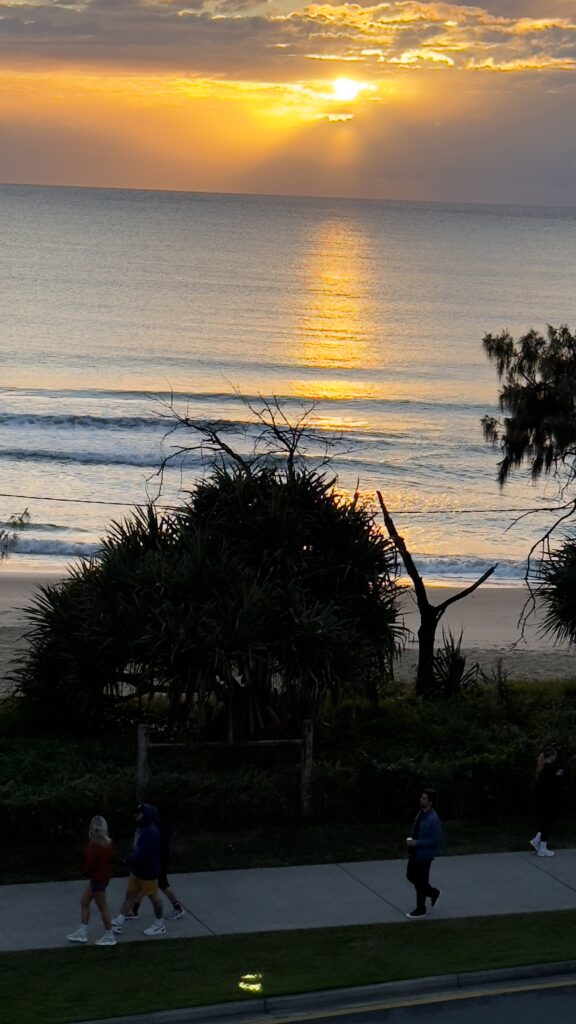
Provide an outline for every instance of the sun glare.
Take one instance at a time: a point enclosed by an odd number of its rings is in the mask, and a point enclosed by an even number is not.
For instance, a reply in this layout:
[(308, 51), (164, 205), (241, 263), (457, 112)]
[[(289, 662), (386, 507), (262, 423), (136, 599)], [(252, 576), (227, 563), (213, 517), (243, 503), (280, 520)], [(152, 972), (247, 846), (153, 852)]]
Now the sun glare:
[(333, 82), (332, 89), (332, 98), (339, 101), (348, 102), (355, 100), (362, 89), (362, 85), (347, 78), (338, 78)]

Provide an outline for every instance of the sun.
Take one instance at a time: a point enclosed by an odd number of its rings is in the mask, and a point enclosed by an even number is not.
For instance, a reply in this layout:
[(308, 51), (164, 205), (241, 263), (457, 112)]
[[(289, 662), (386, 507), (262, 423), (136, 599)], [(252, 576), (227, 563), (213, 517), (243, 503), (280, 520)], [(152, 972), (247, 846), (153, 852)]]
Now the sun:
[(355, 100), (363, 88), (362, 84), (356, 82), (347, 78), (337, 78), (332, 85), (332, 98), (339, 101), (348, 102)]

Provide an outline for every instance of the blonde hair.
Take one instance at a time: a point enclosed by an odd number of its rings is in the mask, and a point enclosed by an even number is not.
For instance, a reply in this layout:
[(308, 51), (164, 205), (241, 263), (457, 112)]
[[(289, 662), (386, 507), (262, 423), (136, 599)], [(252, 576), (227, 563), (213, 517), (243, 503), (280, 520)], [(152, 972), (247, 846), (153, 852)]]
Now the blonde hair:
[(538, 778), (549, 758), (554, 758), (557, 754), (557, 750), (553, 747), (549, 747), (541, 751), (537, 759), (535, 777)]
[(90, 840), (101, 846), (107, 846), (111, 844), (111, 840), (108, 831), (108, 825), (105, 818), (99, 815), (95, 815), (90, 821), (89, 830), (89, 836)]

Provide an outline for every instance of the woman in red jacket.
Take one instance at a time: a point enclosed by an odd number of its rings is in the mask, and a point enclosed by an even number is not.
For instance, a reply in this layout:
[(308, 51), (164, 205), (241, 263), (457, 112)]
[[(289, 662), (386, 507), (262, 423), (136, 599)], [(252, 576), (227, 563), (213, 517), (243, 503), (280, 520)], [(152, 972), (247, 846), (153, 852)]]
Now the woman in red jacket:
[(109, 835), (107, 822), (101, 815), (95, 815), (89, 824), (89, 840), (85, 848), (82, 874), (89, 879), (88, 884), (81, 897), (81, 924), (79, 929), (67, 937), (71, 942), (87, 943), (87, 928), (90, 916), (90, 904), (94, 900), (100, 912), (105, 931), (103, 935), (96, 941), (96, 945), (116, 945), (116, 940), (112, 931), (112, 926), (106, 898), (106, 890), (111, 877), (114, 852), (112, 842)]

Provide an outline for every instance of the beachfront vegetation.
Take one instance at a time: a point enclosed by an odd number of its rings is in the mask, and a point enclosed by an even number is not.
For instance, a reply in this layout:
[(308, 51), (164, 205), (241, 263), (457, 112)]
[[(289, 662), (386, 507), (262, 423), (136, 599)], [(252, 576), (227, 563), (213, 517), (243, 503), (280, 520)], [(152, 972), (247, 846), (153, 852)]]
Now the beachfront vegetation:
[(377, 491), (377, 496), (388, 533), (396, 548), (408, 575), (412, 581), (420, 619), (418, 631), (418, 660), (415, 684), (416, 693), (423, 696), (430, 695), (449, 697), (454, 696), (472, 680), (475, 674), (473, 669), (466, 671), (466, 658), (461, 651), (462, 633), (458, 642), (449, 634), (444, 634), (442, 647), (435, 653), (435, 647), (437, 627), (448, 607), (474, 592), (494, 573), (497, 563), (484, 572), (474, 583), (435, 605), (429, 600), (427, 588), (403, 537), (399, 534), (381, 493)]
[(572, 535), (559, 548), (548, 550), (546, 556), (538, 566), (538, 592), (544, 603), (545, 609), (543, 624), (545, 630), (559, 641), (568, 641), (576, 644), (576, 538)]
[(527, 462), (534, 480), (544, 473), (565, 472), (564, 484), (573, 484), (576, 478), (576, 338), (565, 325), (557, 329), (549, 325), (546, 336), (532, 330), (515, 342), (508, 332), (483, 337), (483, 345), (488, 358), (495, 364), (499, 380), (503, 382), (499, 396), (499, 404), (505, 417), (503, 422), (492, 417), (483, 418), (484, 433), (487, 439), (500, 446), (503, 457), (498, 470), (498, 479), (503, 486), (515, 469)]
[[(554, 742), (566, 767), (576, 762), (576, 684), (509, 684), (502, 672), (493, 678), (451, 700), (422, 699), (398, 688), (380, 699), (377, 710), (365, 702), (348, 698), (316, 723), (314, 764), (311, 786), (311, 820), (302, 824), (300, 796), (300, 756), (295, 747), (206, 747), (199, 745), (152, 750), (148, 797), (171, 817), (184, 845), (175, 844), (175, 870), (193, 870), (202, 867), (238, 867), (250, 864), (314, 862), (402, 855), (407, 822), (411, 820), (422, 783), (438, 785), (440, 815), (456, 824), (448, 828), (447, 849), (465, 851), (466, 820), (489, 822), (489, 849), (516, 848), (525, 844), (528, 825), (519, 830), (513, 820), (531, 812), (530, 792), (536, 756), (541, 748)], [(75, 877), (82, 834), (95, 808), (108, 819), (120, 849), (129, 842), (136, 788), (136, 720), (116, 718), (103, 738), (85, 739), (39, 735), (24, 703), (17, 701), (11, 716), (0, 720), (0, 816), (10, 841), (3, 853), (2, 875), (15, 881), (26, 868)], [(576, 776), (566, 771), (564, 807), (576, 806)], [(476, 834), (467, 848), (487, 848)], [(161, 736), (159, 722), (152, 735)], [(250, 846), (250, 834), (259, 833)]]
[[(551, 539), (557, 527), (573, 517), (576, 510), (574, 487), (576, 483), (576, 338), (565, 325), (558, 328), (549, 326), (545, 337), (532, 329), (517, 342), (506, 332), (494, 336), (486, 335), (483, 342), (485, 352), (496, 367), (499, 380), (503, 382), (499, 396), (499, 404), (505, 416), (504, 421), (486, 416), (482, 422), (486, 439), (499, 446), (503, 456), (498, 467), (498, 480), (503, 487), (513, 471), (526, 463), (534, 480), (546, 474), (556, 477), (560, 504), (552, 510), (558, 517), (528, 552), (526, 578), (532, 592), (538, 594), (545, 607), (544, 629), (559, 640), (576, 642), (576, 541), (573, 536), (553, 546)], [(526, 615), (535, 607), (530, 601), (526, 607)]]
[(18, 691), (41, 711), (45, 724), (99, 730), (109, 715), (128, 705), (142, 716), (157, 711), (160, 697), (168, 711), (168, 727), (227, 739), (299, 733), (302, 721), (350, 695), (369, 698), (374, 704), (393, 673), (393, 663), (405, 634), (399, 620), (398, 555), (413, 580), (420, 614), (417, 694), (451, 696), (465, 681), (464, 656), (446, 644), (435, 658), (436, 628), (446, 608), (475, 590), (494, 570), (493, 566), (475, 583), (436, 606), (428, 600), (424, 583), (378, 492), (389, 539), (378, 528), (373, 510), (356, 495), (347, 499), (336, 490), (336, 478), (327, 476), (329, 460), (324, 440), (309, 426), (310, 409), (292, 422), (277, 400), (250, 410), (251, 441), (247, 454), (226, 438), (224, 426), (191, 420), (172, 411), (174, 424), (166, 436), (177, 436), (164, 465), (199, 453), (210, 474), (194, 486), (186, 505), (161, 514), (152, 504), (110, 528), (97, 557), (74, 566), (63, 584), (42, 588), (29, 612), (28, 648), (18, 670)]
[(8, 556), (10, 551), (16, 543), (18, 534), (24, 529), (29, 522), (30, 518), (28, 511), (26, 510), (18, 515), (11, 516), (6, 524), (0, 528), (0, 563)]
[(341, 498), (325, 475), (302, 466), (237, 463), (214, 465), (211, 475), (196, 484), (186, 505), (162, 514), (150, 505), (111, 527), (98, 556), (75, 565), (63, 583), (42, 588), (29, 611), (28, 649), (19, 668), (18, 691), (41, 712), (45, 727), (69, 725), (74, 730), (99, 729), (125, 706), (142, 717), (164, 707), (169, 727), (231, 740), (247, 736), (297, 734), (303, 718), (314, 717), (328, 703), (353, 695), (376, 701), (390, 673), (401, 630), (398, 619), (394, 547), (375, 526), (373, 513), (360, 500)]

